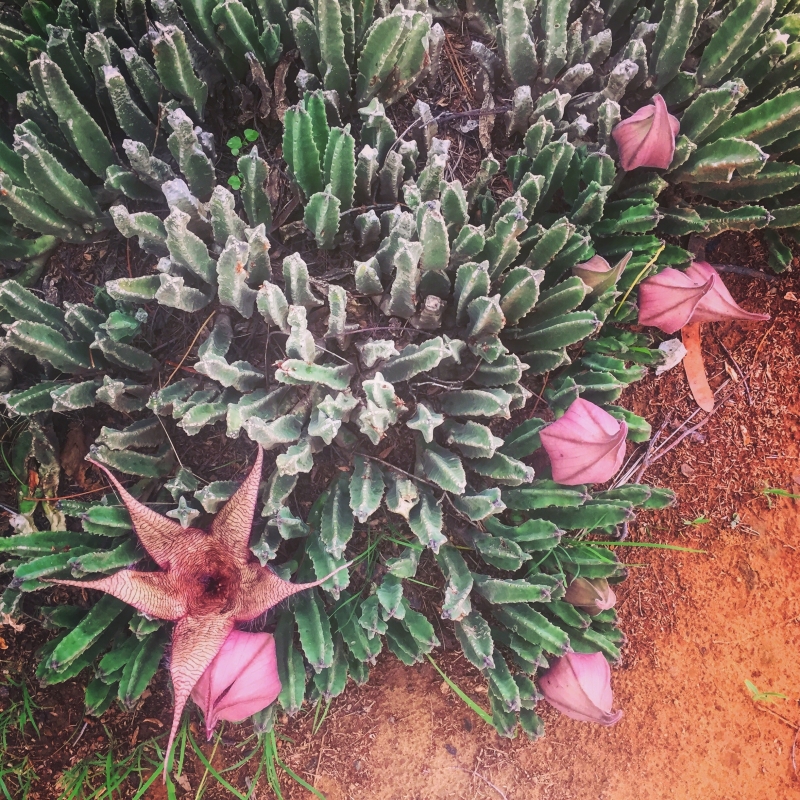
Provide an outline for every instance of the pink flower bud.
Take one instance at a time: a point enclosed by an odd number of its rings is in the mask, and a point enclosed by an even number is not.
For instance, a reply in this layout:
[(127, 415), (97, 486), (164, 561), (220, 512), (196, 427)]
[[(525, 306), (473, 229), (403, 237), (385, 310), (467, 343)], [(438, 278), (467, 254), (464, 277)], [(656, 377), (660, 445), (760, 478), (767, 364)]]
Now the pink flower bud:
[(544, 428), (540, 433), (541, 442), (550, 459), (553, 478), (556, 482), (566, 485), (576, 485), (588, 483), (604, 483), (616, 474), (621, 467), (625, 456), (625, 442), (627, 434), (627, 424), (617, 420), (604, 410), (588, 401), (577, 398), (561, 418)]
[(653, 104), (644, 106), (614, 127), (612, 134), (619, 150), (621, 167), (625, 171), (630, 171), (638, 167), (647, 167), (667, 169), (672, 161), (675, 149), (675, 138), (679, 131), (680, 124), (677, 118), (669, 114), (665, 102), (659, 93), (653, 97)]
[(540, 677), (539, 686), (546, 700), (559, 711), (569, 717), (581, 721), (593, 722), (606, 726), (614, 725), (622, 717), (622, 710), (612, 712), (613, 696), (610, 681), (610, 667), (602, 653), (585, 654), (570, 652), (564, 656), (553, 661), (551, 667)]
[(615, 285), (618, 279), (631, 257), (633, 252), (629, 252), (612, 269), (608, 261), (597, 254), (587, 261), (576, 265), (572, 269), (572, 274), (580, 278), (590, 289), (592, 296), (599, 296)]
[(268, 707), (278, 696), (282, 688), (278, 672), (274, 637), (267, 633), (249, 633), (235, 630), (230, 633), (219, 651), (191, 692), (192, 698), (204, 712), (207, 737), (210, 739), (218, 720), (240, 721)]
[(563, 599), (577, 608), (593, 616), (598, 614), (602, 611), (613, 608), (616, 602), (616, 596), (605, 578), (589, 579), (577, 576), (568, 586)]
[(745, 320), (768, 320), (770, 315), (747, 312), (735, 302), (714, 268), (706, 262), (693, 262), (685, 273), (670, 267), (642, 282), (639, 288), (639, 324), (656, 326), (670, 335), (688, 324), (736, 319)]

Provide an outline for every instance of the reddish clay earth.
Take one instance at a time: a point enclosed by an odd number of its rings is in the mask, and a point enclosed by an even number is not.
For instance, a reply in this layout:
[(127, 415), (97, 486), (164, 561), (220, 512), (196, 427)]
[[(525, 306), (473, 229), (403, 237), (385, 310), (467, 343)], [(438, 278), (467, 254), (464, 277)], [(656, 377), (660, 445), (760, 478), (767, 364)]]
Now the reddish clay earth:
[[(783, 800), (800, 796), (794, 753), (800, 719), (798, 664), (800, 649), (800, 501), (763, 492), (772, 488), (800, 494), (800, 284), (794, 274), (776, 281), (724, 275), (735, 297), (748, 309), (770, 311), (769, 324), (705, 326), (704, 343), (709, 378), (726, 400), (708, 422), (648, 469), (643, 480), (677, 490), (678, 507), (642, 517), (630, 530), (632, 541), (665, 543), (706, 551), (701, 554), (631, 546), (620, 551), (630, 567), (630, 578), (618, 588), (618, 606), (629, 642), (613, 680), (616, 704), (626, 715), (611, 730), (574, 722), (541, 705), (547, 736), (538, 742), (501, 740), (449, 690), (428, 662), (410, 669), (382, 654), (366, 688), (350, 685), (313, 736), (313, 709), (278, 724), (281, 758), (330, 800), (436, 800), (447, 798), (506, 798), (510, 800), (754, 800)], [(159, 734), (171, 717), (171, 699), (163, 670), (147, 699), (133, 715), (110, 709), (100, 721), (82, 717), (83, 680), (35, 691), (42, 738), (10, 741), (9, 758), (28, 753), (39, 776), (30, 800), (56, 800), (58, 775), (87, 754), (107, 752), (110, 736), (121, 755), (135, 742)], [(680, 368), (638, 384), (624, 401), (667, 434), (679, 427), (694, 409)], [(1, 628), (0, 672), (33, 673), (31, 650), (48, 636), (31, 623), (23, 633)], [(482, 677), (462, 658), (452, 636), (444, 627), (438, 631), (446, 649), (434, 654), (441, 667), (477, 702), (488, 705)], [(709, 256), (711, 261), (761, 266), (766, 257), (757, 238), (731, 237)], [(233, 745), (246, 731), (243, 725), (217, 748), (213, 761), (217, 769), (234, 763), (242, 754)], [(186, 784), (178, 788), (178, 797), (195, 797), (203, 775), (202, 764), (187, 758)], [(787, 697), (770, 703), (754, 700), (744, 682)], [(283, 796), (294, 800), (313, 796), (283, 775)], [(225, 775), (239, 791), (247, 792), (248, 767)], [(203, 796), (211, 800), (232, 796), (211, 780)], [(274, 797), (262, 779), (253, 796), (258, 800)], [(158, 780), (145, 797), (160, 799), (167, 796)]]

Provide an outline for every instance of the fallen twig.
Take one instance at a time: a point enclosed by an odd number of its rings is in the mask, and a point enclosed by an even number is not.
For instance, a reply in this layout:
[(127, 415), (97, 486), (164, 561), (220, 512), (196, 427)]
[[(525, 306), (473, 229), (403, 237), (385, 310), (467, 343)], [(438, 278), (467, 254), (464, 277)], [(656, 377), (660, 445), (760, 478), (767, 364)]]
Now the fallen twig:
[[(477, 109), (461, 112), (444, 112), (433, 118), (433, 122), (449, 122), (455, 119), (476, 117), (501, 114), (511, 111), (511, 106), (501, 106), (490, 109)], [(391, 146), (390, 150), (397, 146), (409, 132), (422, 123), (422, 117), (416, 119), (402, 132)]]
[(800, 726), (794, 723), (787, 718), (770, 708), (760, 703), (755, 703), (755, 707), (760, 710), (771, 714), (783, 722), (797, 732), (800, 732)]
[(171, 381), (182, 366), (204, 329), (214, 316), (217, 311), (213, 311), (202, 324), (193, 338), (189, 346), (171, 374), (170, 375), (163, 388), (169, 385)]
[(481, 779), (483, 781), (490, 787), (496, 791), (504, 800), (508, 800), (507, 796), (501, 789), (475, 770), (469, 770), (462, 767), (455, 767), (455, 766), (448, 769), (461, 771)]
[(732, 354), (721, 339), (715, 329), (714, 334), (716, 340), (732, 363), (737, 372), (743, 381), (745, 390), (747, 396), (748, 406), (752, 406), (753, 404), (752, 398), (747, 377)]
[[(668, 453), (688, 436), (695, 432), (705, 425), (709, 420), (724, 403), (733, 392), (728, 392), (700, 422), (684, 431), (685, 426), (702, 410), (698, 408), (694, 411), (656, 448), (648, 448), (642, 458), (629, 468), (626, 473), (616, 480), (614, 485), (622, 485), (628, 482), (632, 476), (636, 474), (635, 483), (640, 482), (645, 470)], [(719, 395), (731, 383), (731, 379), (727, 379), (714, 394)], [(666, 424), (666, 420), (658, 431), (659, 435)], [(678, 438), (671, 441), (682, 430)]]
[(774, 282), (780, 279), (776, 276), (770, 275), (762, 271), (742, 266), (729, 264), (711, 264), (712, 267), (719, 272), (743, 275), (749, 277), (762, 279), (768, 282)]

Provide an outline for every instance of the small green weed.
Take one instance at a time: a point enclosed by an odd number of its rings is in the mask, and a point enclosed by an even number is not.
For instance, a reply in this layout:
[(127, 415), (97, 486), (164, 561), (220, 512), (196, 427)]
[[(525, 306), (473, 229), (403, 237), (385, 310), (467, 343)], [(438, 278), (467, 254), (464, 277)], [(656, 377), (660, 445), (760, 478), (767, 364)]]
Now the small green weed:
[[(231, 137), (226, 143), (232, 156), (237, 157), (246, 145), (254, 143), (259, 137), (259, 133), (253, 129), (248, 128), (243, 131), (244, 142), (242, 137), (236, 136)], [(230, 187), (235, 190), (239, 190), (244, 182), (240, 174), (234, 174), (229, 177), (227, 182)]]
[(457, 696), (473, 711), (485, 722), (491, 726), (492, 724), (492, 716), (472, 700), (436, 663), (429, 654), (425, 654), (427, 658), (446, 683)]
[[(238, 156), (245, 145), (241, 137), (237, 136), (232, 136), (226, 143), (230, 150), (232, 156)], [(259, 137), (258, 132), (253, 129), (248, 128), (243, 131), (244, 140), (248, 143), (254, 143)]]
[(682, 520), (682, 524), (686, 526), (698, 527), (709, 523), (712, 520), (709, 518), (704, 516), (700, 516), (692, 520), (686, 519)]
[(769, 508), (773, 508), (772, 497), (780, 497), (795, 500), (800, 500), (800, 494), (790, 492), (784, 489), (771, 487), (766, 487), (760, 490), (760, 493), (766, 497)]
[(779, 700), (785, 700), (789, 698), (785, 695), (775, 692), (763, 692), (757, 688), (755, 684), (748, 680), (744, 681), (746, 687), (750, 693), (753, 701), (756, 702), (773, 703)]
[(0, 797), (4, 800), (26, 800), (33, 784), (39, 778), (27, 755), (19, 763), (13, 763), (8, 756), (9, 748), (9, 739), (12, 734), (17, 738), (24, 739), (31, 729), (39, 739), (40, 732), (33, 713), (40, 708), (31, 697), (25, 678), (21, 675), (18, 681), (6, 675), (0, 682), (0, 686), (9, 689), (9, 698), (17, 694), (20, 699), (10, 699), (9, 707), (0, 711), (0, 756), (5, 756), (5, 760), (0, 757)]
[(5, 676), (0, 685), (8, 688), (10, 697), (12, 688), (18, 690), (13, 694), (19, 694), (21, 699), (11, 700), (8, 708), (0, 711), (0, 742), (2, 746), (1, 751), (6, 752), (8, 748), (8, 737), (10, 732), (15, 729), (21, 737), (25, 737), (27, 727), (30, 726), (39, 739), (40, 732), (33, 713), (40, 708), (35, 702), (29, 693), (26, 681), (22, 676), (17, 682), (9, 676)]

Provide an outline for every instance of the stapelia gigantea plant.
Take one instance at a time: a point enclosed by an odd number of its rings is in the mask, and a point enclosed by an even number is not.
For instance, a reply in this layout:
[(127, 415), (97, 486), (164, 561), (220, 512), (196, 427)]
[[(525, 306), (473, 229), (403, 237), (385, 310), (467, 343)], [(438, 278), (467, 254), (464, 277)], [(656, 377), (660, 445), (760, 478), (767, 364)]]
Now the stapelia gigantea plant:
[[(544, 0), (534, 11), (521, 0), (510, 0), (494, 7), (475, 3), (469, 16), (478, 27), (497, 36), (500, 59), (479, 42), (472, 46), (491, 78), (502, 76), (515, 87), (509, 130), (524, 133), (533, 115), (545, 113), (574, 144), (599, 147), (616, 158), (616, 148), (609, 135), (614, 126), (660, 93), (680, 123), (676, 149), (668, 170), (618, 173), (609, 198), (621, 228), (637, 235), (628, 245), (636, 253), (654, 253), (660, 236), (701, 233), (712, 236), (726, 230), (764, 229), (775, 269), (785, 268), (791, 258), (781, 234), (795, 238), (798, 223), (797, 188), (800, 184), (800, 167), (795, 162), (800, 103), (796, 74), (800, 29), (794, 3), (783, 0), (738, 0), (726, 3), (691, 0), (667, 0), (657, 3), (578, 4), (563, 0)], [(592, 236), (606, 236), (602, 223)]]
[[(111, 226), (107, 208), (117, 200), (158, 201), (160, 185), (169, 178), (170, 151), (178, 163), (215, 157), (208, 134), (169, 127), (170, 114), (180, 107), (194, 123), (202, 120), (209, 91), (223, 74), (231, 81), (243, 80), (255, 65), (274, 66), (282, 50), (300, 49), (307, 68), (301, 77), (307, 89), (321, 84), (333, 107), (349, 107), (352, 94), (360, 105), (377, 96), (388, 104), (406, 93), (412, 85), (436, 71), (444, 33), (439, 25), (432, 26), (427, 7), (407, 9), (401, 4), (374, 19), (374, 3), (359, 7), (333, 0), (315, 4), (311, 13), (304, 8), (287, 9), (279, 0), (248, 8), (237, 0), (210, 5), (187, 1), (159, 0), (150, 6), (128, 2), (118, 10), (114, 3), (64, 0), (56, 7), (28, 0), (19, 12), (6, 15), (0, 25), (0, 96), (15, 107), (24, 120), (12, 132), (0, 126), (0, 238), (6, 258), (44, 260), (60, 240), (81, 242)], [(213, 169), (204, 166), (203, 184), (190, 187), (205, 200), (213, 182)], [(351, 71), (357, 76), (351, 93)], [(137, 143), (131, 151), (125, 142)]]
[[(209, 137), (193, 134), (194, 122), (202, 119), (208, 93), (209, 72), (195, 66), (204, 63), (202, 50), (183, 23), (173, 2), (166, 0), (153, 4), (154, 18), (148, 18), (144, 5), (128, 4), (118, 11), (115, 4), (64, 1), (56, 8), (42, 2), (24, 4), (20, 17), (5, 15), (0, 26), (0, 95), (15, 106), (22, 119), (12, 132), (0, 125), (0, 238), (9, 245), (3, 257), (31, 257), (50, 251), (58, 241), (83, 242), (113, 226), (107, 207), (121, 199), (158, 201), (160, 184), (168, 179), (170, 154), (180, 163), (213, 154)], [(206, 189), (198, 185), (194, 190), (201, 195), (211, 193), (214, 169), (210, 170)], [(180, 124), (173, 124), (175, 111), (181, 111)]]
[[(541, 734), (532, 676), (566, 648), (618, 658), (621, 635), (612, 609), (592, 618), (561, 599), (574, 576), (622, 579), (625, 569), (605, 547), (582, 540), (584, 531), (611, 535), (640, 508), (670, 503), (670, 494), (635, 485), (601, 491), (557, 484), (522, 460), (538, 450), (544, 420), (534, 416), (515, 426), (504, 422), (529, 399), (528, 378), (560, 368), (543, 397), (558, 416), (580, 395), (627, 423), (630, 439), (647, 439), (647, 423), (614, 404), (625, 384), (642, 376), (641, 365), (658, 361), (644, 337), (622, 332), (610, 314), (627, 311), (611, 281), (594, 292), (576, 276), (564, 277), (576, 258), (592, 254), (582, 227), (536, 210), (559, 177), (552, 171), (546, 120), (530, 136), (541, 136), (542, 174), (529, 174), (514, 195), (498, 203), (488, 188), (498, 162), (488, 159), (468, 187), (446, 179), (448, 142), (431, 137), (424, 169), (399, 167), (385, 188), (407, 204), (355, 217), (362, 256), (344, 286), (312, 273), (301, 256), (291, 255), (273, 272), (266, 229), (270, 211), (264, 188), (265, 165), (254, 150), (240, 160), (243, 218), (230, 191), (217, 185), (206, 202), (192, 193), (194, 161), (185, 160), (182, 177), (163, 184), (168, 216), (112, 208), (118, 228), (160, 259), (156, 274), (110, 281), (93, 306), (54, 307), (10, 281), (0, 288), (0, 302), (8, 316), (5, 353), (17, 363), (35, 356), (49, 381), (5, 395), (7, 407), (46, 431), (48, 412), (105, 403), (140, 417), (122, 430), (103, 429), (92, 454), (97, 462), (147, 481), (167, 475), (173, 466), (161, 423), (144, 409), (172, 419), (191, 436), (219, 422), (233, 438), (243, 433), (275, 455), (261, 498), (263, 523), (255, 530), (250, 549), (264, 565), (281, 553), (302, 563), (295, 580), (322, 579), (367, 548), (369, 523), (400, 525), (405, 532), (384, 542), (380, 567), (341, 570), (280, 614), (276, 633), (284, 710), (294, 714), (305, 698), (331, 698), (343, 691), (348, 675), (363, 682), (383, 643), (406, 664), (417, 662), (438, 643), (431, 622), (405, 597), (403, 580), (415, 576), (422, 554), (429, 549), (445, 584), (440, 614), (452, 622), (464, 653), (488, 678), (494, 720), (499, 732), (512, 736), (518, 720), (532, 737)], [(69, 653), (63, 661), (48, 650), (38, 672), (45, 681), (64, 680), (101, 658), (87, 704), (100, 712), (117, 696), (129, 704), (146, 685), (166, 640), (163, 629), (136, 614), (129, 619), (109, 598), (88, 611), (47, 610), (51, 624), (66, 627), (52, 647)], [(12, 614), (24, 595), (48, 578), (100, 576), (143, 560), (127, 512), (109, 498), (98, 504), (62, 501), (60, 513), (78, 516), (83, 532), (67, 532), (61, 516), (51, 533), (30, 533), (30, 518), (16, 520), (21, 533), (1, 541), (15, 576), (2, 604)], [(189, 313), (216, 308), (214, 326), (191, 363), (197, 375), (156, 389), (151, 379), (157, 364), (140, 345), (146, 313), (134, 305), (153, 302)], [(166, 514), (186, 526), (230, 497), (236, 484), (217, 481), (201, 488), (192, 473), (180, 468), (166, 485), (174, 507)], [(332, 456), (342, 468), (303, 520), (287, 504), (299, 480)], [(390, 464), (380, 453), (411, 435), (415, 449), (405, 463)], [(327, 130), (333, 156), (351, 153), (345, 130)], [(234, 345), (233, 330), (249, 331), (257, 345), (244, 354)], [(566, 347), (581, 341), (584, 353), (571, 365)], [(345, 170), (333, 164), (339, 190), (347, 194)], [(588, 156), (584, 180), (603, 162)], [(139, 666), (115, 670), (136, 651)], [(240, 357), (266, 351), (265, 362)], [(353, 170), (349, 192), (356, 194), (358, 174)], [(373, 174), (366, 186), (371, 193), (381, 178)], [(391, 318), (409, 323), (392, 329)]]
[(432, 23), (426, 2), (399, 2), (391, 6), (371, 0), (322, 0), (306, 5), (269, 0), (254, 5), (234, 0), (208, 4), (192, 0), (180, 0), (180, 5), (189, 24), (202, 43), (217, 56), (228, 72), (239, 80), (246, 78), (252, 58), (269, 68), (276, 64), (282, 52), (298, 49), (305, 68), (297, 81), (306, 89), (323, 88), (333, 105), (344, 110), (349, 109), (352, 99), (360, 106), (376, 97), (387, 104), (396, 101), (420, 80), (436, 71), (444, 37), (442, 26)]

